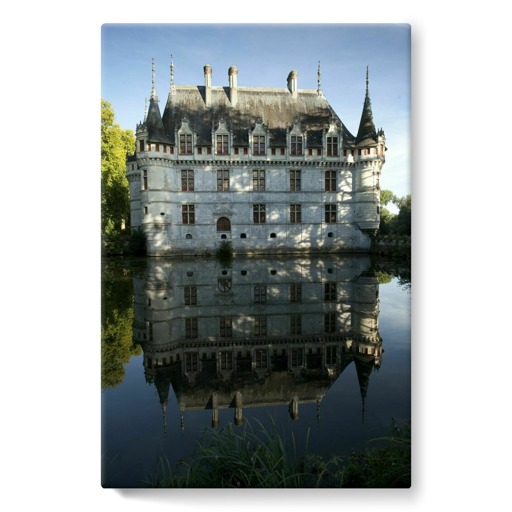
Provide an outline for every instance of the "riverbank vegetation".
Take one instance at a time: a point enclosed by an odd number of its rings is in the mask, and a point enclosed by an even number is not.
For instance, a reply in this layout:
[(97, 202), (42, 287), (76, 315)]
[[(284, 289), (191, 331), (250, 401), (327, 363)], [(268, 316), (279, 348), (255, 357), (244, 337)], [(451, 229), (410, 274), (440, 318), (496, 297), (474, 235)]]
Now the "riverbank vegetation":
[(132, 130), (123, 130), (115, 121), (115, 114), (111, 104), (102, 99), (101, 104), (101, 229), (103, 254), (120, 254), (125, 253), (130, 249), (129, 242), (132, 236), (128, 227), (130, 214), (129, 186), (126, 174), (126, 156), (135, 154), (135, 136)]
[(232, 424), (221, 430), (207, 429), (192, 454), (173, 467), (164, 456), (148, 475), (143, 485), (153, 488), (341, 488), (407, 488), (411, 486), (411, 438), (409, 426), (402, 427), (393, 421), (390, 436), (372, 440), (358, 453), (352, 453), (345, 457), (337, 456), (328, 459), (309, 453), (306, 445), (301, 456), (293, 433), (288, 436), (278, 433), (275, 427), (268, 431), (259, 422), (257, 430), (249, 423), (241, 430), (235, 430)]

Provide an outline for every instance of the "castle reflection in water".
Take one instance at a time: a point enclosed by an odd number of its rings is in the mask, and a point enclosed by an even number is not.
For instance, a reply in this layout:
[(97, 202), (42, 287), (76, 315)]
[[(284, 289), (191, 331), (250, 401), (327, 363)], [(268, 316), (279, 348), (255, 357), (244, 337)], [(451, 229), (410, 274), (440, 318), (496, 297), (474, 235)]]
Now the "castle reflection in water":
[(236, 259), (224, 266), (215, 259), (149, 259), (146, 270), (134, 280), (135, 302), (134, 341), (142, 346), (146, 381), (156, 386), (162, 407), (165, 427), (167, 401), (172, 388), (180, 407), (182, 429), (185, 411), (211, 409), (213, 427), (219, 426), (219, 408), (233, 408), (234, 422), (239, 425), (243, 422), (243, 409), (270, 405), (287, 407), (292, 418), (299, 419), (301, 403), (319, 403), (336, 379), (353, 362), (355, 366), (362, 402), (362, 415), (372, 369), (380, 367), (383, 348), (378, 329), (379, 284), (375, 273), (370, 270), (370, 259), (365, 256), (328, 257)]

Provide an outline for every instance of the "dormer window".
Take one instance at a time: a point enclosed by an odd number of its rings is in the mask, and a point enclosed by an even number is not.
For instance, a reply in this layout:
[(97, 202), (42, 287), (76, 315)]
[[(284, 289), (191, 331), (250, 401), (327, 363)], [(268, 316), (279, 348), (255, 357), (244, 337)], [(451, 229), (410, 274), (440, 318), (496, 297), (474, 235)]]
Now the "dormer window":
[(290, 148), (292, 157), (293, 156), (302, 156), (303, 152), (303, 145), (302, 136), (298, 136), (292, 135), (291, 138), (291, 148)]
[(265, 140), (265, 136), (263, 135), (253, 135), (253, 154), (256, 155), (265, 155), (266, 153)]
[(338, 156), (338, 137), (336, 136), (328, 136), (327, 139), (327, 156)]
[(221, 155), (225, 155), (229, 154), (228, 134), (217, 134), (216, 137), (216, 154)]
[(179, 138), (180, 142), (180, 154), (192, 154), (192, 134), (188, 134), (184, 133), (186, 134), (180, 134)]

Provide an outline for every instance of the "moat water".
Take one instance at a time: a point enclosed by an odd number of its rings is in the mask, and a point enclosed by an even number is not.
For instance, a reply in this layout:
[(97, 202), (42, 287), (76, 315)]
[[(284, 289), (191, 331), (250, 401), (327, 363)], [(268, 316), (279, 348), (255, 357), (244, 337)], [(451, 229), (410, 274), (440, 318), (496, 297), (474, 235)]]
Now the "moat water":
[(292, 432), (299, 450), (308, 442), (308, 452), (326, 457), (347, 455), (365, 448), (372, 439), (390, 434), (392, 422), (409, 425), (411, 417), (411, 301), (410, 268), (372, 261), (367, 256), (317, 256), (309, 258), (235, 258), (227, 264), (211, 259), (176, 260), (157, 258), (105, 261), (103, 265), (102, 306), (102, 486), (112, 488), (141, 488), (163, 456), (173, 465), (190, 455), (206, 429), (222, 429), (231, 424), (237, 429), (262, 425), (269, 430), (275, 428), (286, 437)]

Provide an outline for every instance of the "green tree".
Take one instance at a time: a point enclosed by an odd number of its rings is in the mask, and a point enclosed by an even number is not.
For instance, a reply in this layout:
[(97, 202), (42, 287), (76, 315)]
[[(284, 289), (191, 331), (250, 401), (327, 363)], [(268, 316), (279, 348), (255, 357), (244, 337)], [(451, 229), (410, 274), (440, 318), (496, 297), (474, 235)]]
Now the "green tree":
[(396, 216), (393, 221), (396, 234), (407, 236), (411, 236), (411, 195), (409, 194), (399, 199), (397, 199), (395, 203), (399, 210), (398, 214)]
[[(379, 232), (380, 235), (396, 235), (411, 236), (411, 195), (409, 194), (400, 198), (395, 195), (389, 190), (381, 190), (381, 206), (382, 204)], [(391, 201), (398, 209), (398, 213), (396, 214), (391, 213), (385, 206), (390, 203)]]
[(123, 130), (115, 121), (115, 115), (111, 104), (102, 99), (101, 104), (101, 219), (102, 235), (108, 237), (121, 233), (123, 224), (128, 221), (130, 212), (129, 197), (129, 187), (126, 175), (126, 156), (135, 153), (135, 136), (131, 130)]
[(115, 260), (103, 262), (102, 273), (102, 311), (101, 334), (101, 361), (102, 365), (101, 378), (102, 388), (115, 387), (123, 381), (125, 374), (125, 367), (133, 355), (141, 354), (141, 346), (133, 343), (133, 324), (134, 320), (133, 299), (133, 284), (131, 275), (128, 269), (118, 265)]
[(383, 189), (380, 193), (381, 211), (380, 216), (379, 235), (386, 235), (391, 234), (391, 228), (392, 220), (394, 216), (386, 207), (389, 202), (393, 202), (396, 198), (392, 191)]
[(387, 206), (389, 202), (395, 202), (397, 198), (396, 197), (391, 190), (382, 189), (380, 192), (380, 199), (381, 205), (386, 206)]

